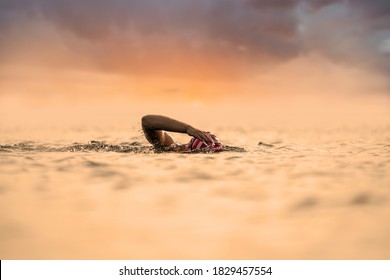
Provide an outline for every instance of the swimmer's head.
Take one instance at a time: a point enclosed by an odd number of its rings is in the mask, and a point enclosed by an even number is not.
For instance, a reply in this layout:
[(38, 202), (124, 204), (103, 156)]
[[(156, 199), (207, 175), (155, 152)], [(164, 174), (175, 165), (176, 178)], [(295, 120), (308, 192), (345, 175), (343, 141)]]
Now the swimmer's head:
[(213, 134), (209, 132), (205, 132), (206, 134), (212, 138), (213, 142), (214, 143), (208, 144), (205, 142), (196, 138), (192, 138), (190, 142), (189, 143), (189, 147), (188, 147), (190, 151), (202, 150), (209, 149), (216, 152), (224, 150), (222, 145), (219, 141), (217, 137)]

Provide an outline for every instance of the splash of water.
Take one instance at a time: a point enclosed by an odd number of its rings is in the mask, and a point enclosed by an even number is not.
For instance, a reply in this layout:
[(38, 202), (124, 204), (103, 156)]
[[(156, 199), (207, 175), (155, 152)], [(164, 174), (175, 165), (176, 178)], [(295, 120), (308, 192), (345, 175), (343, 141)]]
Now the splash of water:
[[(62, 146), (55, 145), (51, 144), (38, 144), (32, 141), (27, 141), (19, 143), (12, 145), (0, 145), (0, 152), (8, 152), (19, 151), (26, 152), (30, 151), (39, 152), (108, 152), (145, 154), (146, 153), (160, 153), (163, 151), (157, 151), (151, 146), (146, 146), (139, 142), (133, 142), (129, 143), (127, 142), (119, 144), (108, 144), (104, 142), (100, 141), (91, 140), (88, 144), (77, 143), (77, 142), (70, 145)], [(237, 152), (245, 152), (246, 150), (242, 148), (238, 147), (230, 146), (224, 146), (224, 151)], [(198, 153), (208, 153), (210, 152), (198, 151)]]

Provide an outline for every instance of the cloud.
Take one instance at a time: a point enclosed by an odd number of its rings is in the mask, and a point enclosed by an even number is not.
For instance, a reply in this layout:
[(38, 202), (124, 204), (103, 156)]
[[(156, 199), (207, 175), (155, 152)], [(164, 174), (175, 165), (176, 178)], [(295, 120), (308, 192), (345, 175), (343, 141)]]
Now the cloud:
[(389, 72), (388, 53), (383, 51), (383, 45), (390, 37), (390, 2), (386, 0), (242, 0), (110, 0), (35, 0), (0, 0), (0, 59), (26, 59), (21, 53), (26, 52), (32, 60), (48, 63), (69, 63), (76, 67), (85, 65), (108, 71), (115, 71), (139, 75), (198, 77), (223, 77), (257, 72), (277, 63), (282, 63), (309, 52), (318, 52), (331, 59), (361, 67), (371, 67)]

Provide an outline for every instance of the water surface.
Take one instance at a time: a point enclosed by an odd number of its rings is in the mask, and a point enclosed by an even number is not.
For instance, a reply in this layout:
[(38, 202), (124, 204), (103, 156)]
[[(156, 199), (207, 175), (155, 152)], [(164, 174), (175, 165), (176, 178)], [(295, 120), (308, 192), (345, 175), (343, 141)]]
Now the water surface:
[(390, 255), (390, 131), (388, 126), (370, 127), (364, 126), (314, 129), (222, 127), (214, 129), (221, 141), (229, 146), (243, 147), (246, 151), (232, 149), (221, 153), (180, 154), (176, 153), (155, 153), (138, 131), (124, 132), (112, 127), (104, 127), (92, 130), (73, 127), (64, 132), (60, 131), (43, 136), (40, 130), (21, 131), (17, 129), (3, 129), (0, 142), (0, 258), (5, 259), (244, 259), (388, 259)]

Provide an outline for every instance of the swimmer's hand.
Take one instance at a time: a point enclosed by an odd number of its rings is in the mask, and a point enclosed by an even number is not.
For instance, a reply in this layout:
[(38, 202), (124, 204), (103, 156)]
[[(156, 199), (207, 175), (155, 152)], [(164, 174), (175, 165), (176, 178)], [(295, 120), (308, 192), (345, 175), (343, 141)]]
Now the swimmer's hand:
[(212, 138), (209, 135), (202, 131), (194, 128), (190, 126), (189, 126), (186, 131), (187, 134), (207, 143), (209, 145), (215, 144)]

